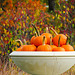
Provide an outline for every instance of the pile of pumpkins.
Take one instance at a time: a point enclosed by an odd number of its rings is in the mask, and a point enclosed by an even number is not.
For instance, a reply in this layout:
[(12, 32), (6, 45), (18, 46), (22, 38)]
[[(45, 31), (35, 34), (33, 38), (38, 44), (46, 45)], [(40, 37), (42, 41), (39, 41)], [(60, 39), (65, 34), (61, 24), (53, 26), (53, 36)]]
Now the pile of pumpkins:
[[(24, 46), (21, 40), (17, 40), (15, 41), (20, 41), (21, 43), (20, 49), (19, 47), (16, 51), (47, 51), (51, 52), (56, 51), (74, 51), (74, 49), (68, 42), (68, 37), (67, 37), (63, 34), (58, 34), (54, 29), (50, 27), (50, 29), (54, 32), (56, 36), (55, 36), (53, 39), (52, 34), (51, 35), (48, 31), (48, 27), (46, 27), (46, 31), (47, 31), (46, 33), (42, 33), (41, 36), (37, 28), (34, 24), (32, 24), (36, 31), (37, 35), (36, 36), (32, 36), (31, 40), (30, 41), (30, 45), (25, 44)], [(26, 44), (26, 40), (24, 38), (24, 40)]]

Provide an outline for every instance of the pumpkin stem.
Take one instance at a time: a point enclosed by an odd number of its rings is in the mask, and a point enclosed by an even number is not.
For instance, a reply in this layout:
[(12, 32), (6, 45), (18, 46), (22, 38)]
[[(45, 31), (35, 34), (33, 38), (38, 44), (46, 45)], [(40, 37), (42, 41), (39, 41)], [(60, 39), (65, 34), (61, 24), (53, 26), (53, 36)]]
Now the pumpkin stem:
[(50, 38), (50, 45), (52, 45), (51, 35)]
[(40, 34), (36, 26), (32, 23), (32, 25), (35, 29), (38, 36), (40, 36)]
[(21, 47), (23, 45), (22, 41), (18, 39), (19, 40), (15, 40), (15, 41), (19, 41), (21, 43)]
[(61, 36), (59, 36), (58, 45), (59, 48), (60, 46), (60, 40)]
[(46, 33), (49, 33), (48, 28), (47, 26), (46, 29)]
[(45, 45), (45, 34), (43, 37), (43, 45)]
[(58, 34), (52, 27), (49, 27), (57, 36)]
[(70, 44), (69, 43), (68, 41), (68, 37), (67, 35), (66, 45)]
[(35, 31), (35, 37), (37, 37), (37, 33)]
[(27, 45), (25, 38), (24, 41), (25, 45)]

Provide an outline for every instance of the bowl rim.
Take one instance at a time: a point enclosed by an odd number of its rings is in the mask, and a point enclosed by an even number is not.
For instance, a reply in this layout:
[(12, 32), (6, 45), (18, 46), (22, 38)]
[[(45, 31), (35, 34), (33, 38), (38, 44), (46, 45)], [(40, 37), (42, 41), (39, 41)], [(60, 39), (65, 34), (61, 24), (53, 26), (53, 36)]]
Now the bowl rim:
[(44, 52), (38, 51), (39, 52), (27, 51), (14, 51), (8, 55), (11, 57), (75, 57), (75, 51), (62, 52), (46, 52), (42, 51)]

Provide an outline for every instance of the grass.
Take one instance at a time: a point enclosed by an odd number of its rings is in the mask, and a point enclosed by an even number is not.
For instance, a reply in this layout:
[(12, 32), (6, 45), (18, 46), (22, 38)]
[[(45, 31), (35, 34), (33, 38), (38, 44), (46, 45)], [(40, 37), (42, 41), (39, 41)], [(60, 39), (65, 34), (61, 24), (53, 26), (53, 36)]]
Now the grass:
[[(15, 65), (12, 61), (13, 60), (8, 61), (4, 62), (6, 61), (2, 62), (1, 60), (0, 58), (0, 75), (31, 75), (23, 71)], [(62, 74), (60, 75), (75, 75), (75, 65), (72, 65), (74, 66), (69, 69), (69, 70)]]
[(11, 61), (6, 61), (6, 64), (4, 61), (3, 64), (0, 58), (0, 75), (30, 75), (26, 73), (19, 68)]

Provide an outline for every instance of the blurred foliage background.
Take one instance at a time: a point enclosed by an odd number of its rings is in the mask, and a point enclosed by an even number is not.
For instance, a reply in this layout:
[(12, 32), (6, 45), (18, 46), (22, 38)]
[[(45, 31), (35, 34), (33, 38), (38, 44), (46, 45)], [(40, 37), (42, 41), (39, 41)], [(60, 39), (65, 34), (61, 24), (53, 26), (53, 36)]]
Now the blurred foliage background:
[[(19, 42), (15, 42), (16, 39), (21, 39), (23, 43), (25, 41), (22, 39), (26, 39), (26, 40), (29, 45), (31, 37), (34, 35), (35, 35), (35, 30), (31, 24), (32, 23), (34, 23), (37, 27), (40, 32), (41, 35), (44, 32), (46, 32), (46, 27), (48, 26), (49, 28), (49, 26), (54, 28), (58, 33), (62, 33), (69, 36), (69, 42), (74, 48), (75, 50), (75, 36), (74, 38), (75, 34), (75, 0), (0, 0), (0, 54), (1, 62), (6, 62), (6, 57), (9, 61), (9, 56), (8, 58), (9, 53), (10, 53), (15, 50), (20, 46)], [(54, 37), (56, 35), (50, 30), (49, 29), (50, 34), (51, 32)]]

